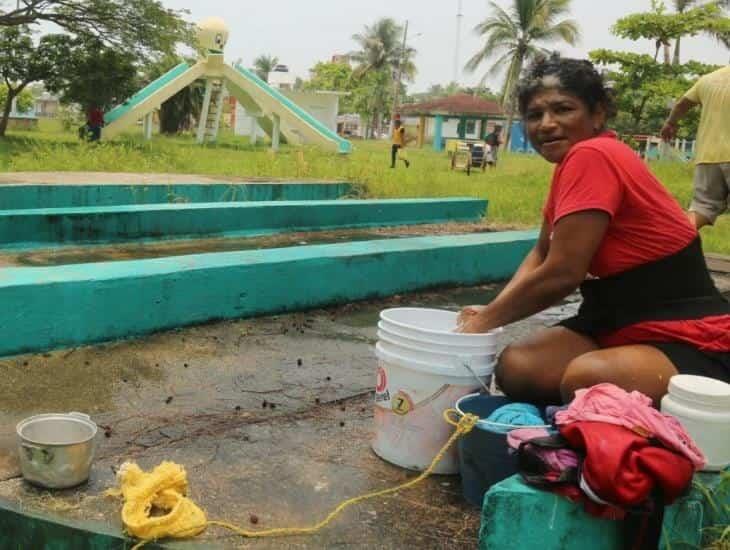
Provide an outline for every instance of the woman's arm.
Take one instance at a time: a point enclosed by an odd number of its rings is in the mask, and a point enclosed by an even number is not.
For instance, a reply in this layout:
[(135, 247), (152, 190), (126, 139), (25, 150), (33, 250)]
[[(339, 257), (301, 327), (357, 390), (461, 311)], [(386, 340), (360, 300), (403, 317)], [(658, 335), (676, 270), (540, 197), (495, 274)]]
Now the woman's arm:
[[(579, 212), (565, 216), (555, 226), (552, 238), (543, 235), (546, 231), (544, 226), (538, 245), (528, 256), (511, 282), (489, 305), (470, 314), (463, 312), (460, 316), (460, 332), (481, 333), (528, 317), (554, 304), (574, 291), (585, 278), (591, 261), (604, 237), (610, 218), (606, 212), (595, 210)], [(544, 240), (548, 241), (544, 259), (539, 265), (535, 265), (545, 244)]]
[(533, 248), (528, 254), (520, 265), (518, 269), (508, 283), (499, 294), (503, 294), (516, 285), (525, 277), (541, 265), (547, 256), (550, 244), (550, 232), (547, 222), (543, 222), (537, 242)]

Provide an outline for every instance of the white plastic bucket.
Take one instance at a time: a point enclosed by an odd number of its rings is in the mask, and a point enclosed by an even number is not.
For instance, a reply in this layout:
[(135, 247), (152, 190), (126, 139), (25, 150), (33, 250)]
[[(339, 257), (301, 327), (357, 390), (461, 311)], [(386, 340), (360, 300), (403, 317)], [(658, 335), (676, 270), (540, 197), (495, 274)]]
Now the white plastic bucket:
[[(458, 399), (487, 385), (494, 368), (494, 335), (465, 335), (452, 332), (456, 324), (456, 313), (404, 307), (405, 313), (401, 316), (397, 310), (387, 310), (381, 313), (381, 320), (387, 317), (400, 324), (395, 329), (414, 335), (407, 343), (399, 342), (388, 331), (388, 322), (381, 321), (377, 350), (378, 364), (375, 403), (375, 432), (371, 447), (381, 458), (404, 468), (420, 471), (426, 469), (453, 432), (453, 427), (443, 420), (443, 411), (452, 407)], [(454, 474), (459, 472), (458, 454), (454, 445), (433, 471), (438, 474)], [(469, 339), (474, 345), (466, 347), (471, 354), (463, 354), (463, 336), (478, 336), (479, 343)], [(418, 346), (419, 339), (430, 339), (427, 348)]]
[(406, 345), (398, 341), (382, 331), (378, 331), (378, 340), (383, 350), (398, 355), (405, 355), (415, 360), (442, 365), (452, 366), (459, 368), (463, 363), (467, 363), (471, 368), (487, 367), (493, 364), (496, 357), (496, 353), (448, 353), (443, 350), (441, 352), (425, 350), (416, 345)]
[(678, 419), (704, 454), (707, 460), (704, 471), (720, 471), (730, 465), (730, 384), (710, 378), (692, 375), (675, 375), (670, 379), (668, 392), (661, 401), (661, 411), (674, 416)]
[(489, 343), (478, 343), (474, 345), (467, 343), (434, 343), (431, 339), (429, 334), (425, 333), (418, 337), (409, 336), (400, 331), (396, 330), (382, 321), (378, 323), (378, 338), (384, 337), (389, 339), (396, 343), (418, 348), (422, 350), (432, 351), (440, 353), (472, 355), (491, 354), (495, 354), (497, 346), (496, 341)]
[(392, 333), (419, 340), (425, 339), (430, 343), (452, 345), (487, 346), (494, 343), (496, 335), (501, 329), (482, 334), (464, 334), (455, 332), (458, 313), (450, 311), (424, 308), (393, 308), (382, 311), (380, 315), (380, 328)]

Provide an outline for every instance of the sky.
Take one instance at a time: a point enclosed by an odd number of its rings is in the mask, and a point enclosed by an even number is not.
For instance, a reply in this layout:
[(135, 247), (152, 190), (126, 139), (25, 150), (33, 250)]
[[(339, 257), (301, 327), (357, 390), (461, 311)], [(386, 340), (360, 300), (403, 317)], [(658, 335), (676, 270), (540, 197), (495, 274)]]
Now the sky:
[[(265, 1), (239, 0), (162, 0), (167, 8), (189, 10), (188, 20), (197, 21), (209, 16), (218, 16), (225, 19), (232, 32), (225, 53), (229, 61), (240, 59), (249, 67), (255, 57), (262, 54), (274, 55), (296, 75), (306, 79), (309, 70), (316, 62), (330, 60), (333, 54), (342, 54), (356, 49), (356, 44), (350, 37), (381, 17), (391, 17), (403, 24), (408, 21), (408, 45), (417, 50), (416, 64), (418, 71), (415, 81), (408, 86), (411, 92), (425, 92), (431, 84), (446, 84), (454, 79), (455, 71), (458, 0), (271, 0)], [(630, 13), (649, 10), (650, 0), (572, 0), (572, 17), (579, 22), (582, 38), (575, 47), (562, 44), (554, 48), (567, 56), (584, 57), (593, 49), (604, 48), (653, 54), (655, 49), (650, 41), (635, 42), (616, 38), (609, 29), (617, 19)], [(479, 49), (480, 39), (473, 31), (474, 26), (489, 15), (487, 0), (461, 0), (463, 5), (457, 81), (464, 85), (475, 85), (488, 69), (471, 74), (462, 71), (466, 62)], [(726, 64), (730, 57), (730, 52), (709, 37), (699, 36), (682, 40), (682, 61), (693, 59), (707, 63)], [(500, 89), (501, 79), (489, 78), (485, 84), (495, 90)], [(510, 5), (510, 0), (496, 0), (502, 8)]]

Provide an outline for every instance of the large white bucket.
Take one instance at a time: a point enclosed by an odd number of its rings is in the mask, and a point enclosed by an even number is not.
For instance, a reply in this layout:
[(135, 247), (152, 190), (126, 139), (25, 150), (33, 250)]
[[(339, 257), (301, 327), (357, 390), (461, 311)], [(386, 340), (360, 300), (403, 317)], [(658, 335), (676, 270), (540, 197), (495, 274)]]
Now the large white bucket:
[[(426, 469), (453, 432), (453, 427), (443, 420), (443, 411), (452, 407), (458, 399), (487, 385), (494, 368), (495, 351), (494, 334), (466, 335), (452, 332), (456, 325), (456, 313), (446, 311), (411, 308), (385, 310), (381, 315), (379, 341), (375, 348), (378, 362), (375, 403), (375, 432), (371, 447), (383, 459), (405, 468), (421, 471)], [(433, 471), (438, 474), (455, 474), (460, 470), (455, 445)], [(402, 334), (410, 334), (399, 341), (397, 334), (390, 333), (389, 328), (394, 328)]]

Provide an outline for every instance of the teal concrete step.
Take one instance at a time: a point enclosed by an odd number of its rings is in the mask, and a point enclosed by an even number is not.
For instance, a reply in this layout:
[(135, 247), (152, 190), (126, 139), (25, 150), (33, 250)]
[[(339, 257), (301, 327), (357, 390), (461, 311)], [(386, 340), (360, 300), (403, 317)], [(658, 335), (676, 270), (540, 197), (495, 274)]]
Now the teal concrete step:
[(225, 203), (135, 205), (100, 207), (40, 209), (0, 211), (0, 246), (31, 247), (58, 244), (102, 243), (132, 241), (140, 239), (160, 239), (249, 234), (264, 234), (273, 232), (402, 225), (430, 223), (477, 221), (485, 215), (488, 201), (469, 198), (434, 199), (239, 202)]
[[(584, 512), (582, 508), (563, 497), (526, 485), (519, 476), (513, 476), (493, 486), (484, 498), (478, 550), (500, 550), (506, 548), (529, 550), (623, 550), (622, 523), (593, 517)], [(701, 548), (703, 544), (703, 531), (712, 521), (711, 505), (700, 488), (700, 484), (710, 495), (720, 484), (719, 474), (697, 474), (691, 492), (666, 509), (660, 548), (668, 550), (673, 549)], [(721, 508), (730, 506), (730, 501), (714, 503)]]
[(71, 185), (35, 184), (0, 184), (0, 209), (5, 210), (45, 208), (63, 208), (145, 204), (234, 202), (252, 201), (299, 200), (335, 200), (355, 193), (355, 186), (344, 182), (252, 182), (209, 184), (204, 183), (168, 184), (93, 184)]
[(506, 279), (512, 275), (537, 238), (533, 230), (494, 233), (376, 240), (346, 243), (193, 255), (153, 259), (44, 267), (4, 268), (0, 284), (0, 356), (122, 338), (195, 323), (292, 311), (389, 295), (443, 285), (469, 285)]

